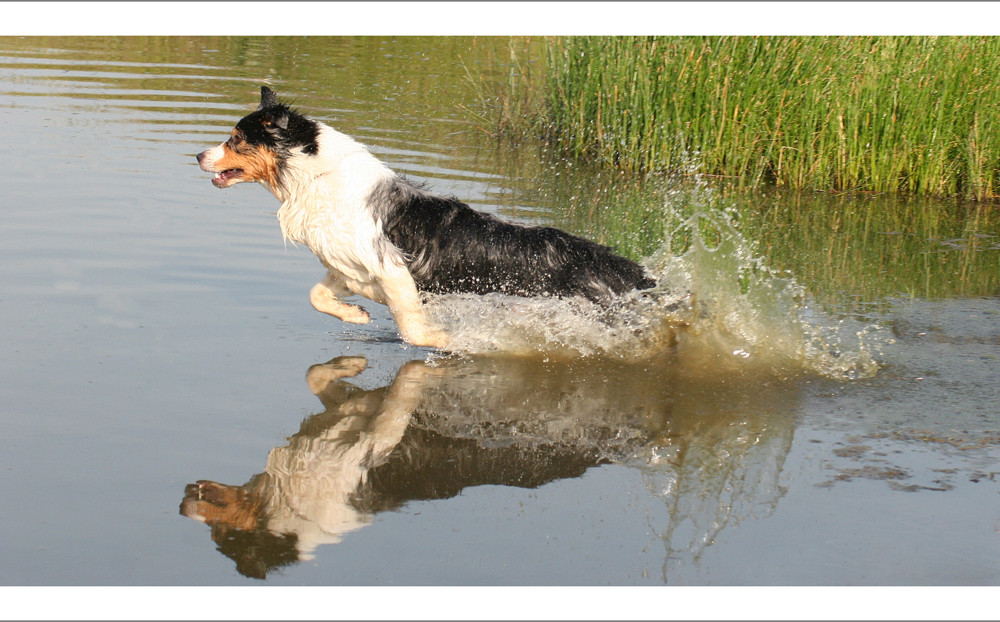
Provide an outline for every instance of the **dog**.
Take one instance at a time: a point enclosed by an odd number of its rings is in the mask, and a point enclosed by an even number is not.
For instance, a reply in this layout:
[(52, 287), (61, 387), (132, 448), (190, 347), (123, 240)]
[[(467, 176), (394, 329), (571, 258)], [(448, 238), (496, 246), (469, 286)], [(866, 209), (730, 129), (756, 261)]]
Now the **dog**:
[(523, 226), (475, 210), (453, 197), (439, 196), (395, 173), (359, 142), (319, 121), (311, 119), (282, 103), (271, 89), (263, 85), (259, 107), (237, 123), (228, 140), (195, 156), (202, 170), (214, 173), (213, 184), (222, 189), (243, 182), (260, 182), (282, 203), (277, 215), (284, 239), (306, 245), (328, 269), (325, 278), (310, 290), (310, 301), (317, 310), (351, 323), (368, 323), (371, 317), (362, 307), (342, 301), (353, 293), (388, 306), (404, 341), (414, 345), (447, 349), (450, 337), (429, 323), (422, 309), (422, 294), (466, 293), (479, 294), (497, 293), (525, 297), (582, 297), (607, 308), (628, 292), (653, 288), (657, 281), (639, 264), (615, 254), (612, 249), (552, 227)]

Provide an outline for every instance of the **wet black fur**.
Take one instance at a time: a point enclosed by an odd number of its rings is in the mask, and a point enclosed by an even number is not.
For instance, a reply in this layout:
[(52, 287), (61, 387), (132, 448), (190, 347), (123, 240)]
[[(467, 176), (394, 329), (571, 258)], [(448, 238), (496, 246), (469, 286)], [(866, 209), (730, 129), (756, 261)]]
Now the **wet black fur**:
[(418, 290), (433, 293), (463, 292), (481, 294), (496, 292), (520, 296), (546, 295), (560, 297), (583, 296), (594, 302), (607, 304), (628, 291), (647, 289), (657, 284), (640, 265), (613, 253), (609, 248), (551, 227), (531, 227), (508, 222), (473, 209), (456, 199), (432, 194), (398, 177), (372, 191), (369, 202), (375, 216), (383, 221), (383, 229), (389, 241), (403, 252)]

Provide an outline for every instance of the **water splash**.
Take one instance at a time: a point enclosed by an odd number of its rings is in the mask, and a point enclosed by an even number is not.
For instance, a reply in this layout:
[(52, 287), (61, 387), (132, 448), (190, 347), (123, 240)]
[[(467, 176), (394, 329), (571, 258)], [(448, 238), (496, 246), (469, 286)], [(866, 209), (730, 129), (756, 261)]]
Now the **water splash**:
[(604, 356), (622, 359), (647, 359), (669, 354), (691, 369), (713, 374), (728, 370), (761, 370), (784, 376), (805, 372), (844, 380), (872, 376), (878, 369), (877, 357), (885, 332), (879, 325), (827, 316), (814, 305), (806, 291), (789, 273), (780, 274), (766, 265), (737, 227), (738, 214), (703, 183), (685, 184), (664, 191), (665, 228), (663, 243), (643, 262), (659, 281), (653, 291), (631, 295), (609, 310), (584, 300), (529, 299), (500, 295), (443, 295), (430, 297), (426, 306), (431, 319), (454, 336), (453, 349), (460, 353), (497, 352), (551, 356)]

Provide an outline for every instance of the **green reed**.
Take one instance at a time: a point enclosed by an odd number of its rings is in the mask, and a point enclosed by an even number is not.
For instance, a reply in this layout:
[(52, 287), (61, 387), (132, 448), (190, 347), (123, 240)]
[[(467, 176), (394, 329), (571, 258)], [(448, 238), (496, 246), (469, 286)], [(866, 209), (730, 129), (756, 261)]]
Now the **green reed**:
[(524, 84), (518, 88), (542, 88), (547, 94), (543, 105), (521, 113), (564, 153), (632, 171), (676, 171), (695, 165), (702, 174), (736, 177), (752, 188), (764, 182), (794, 188), (950, 195), (979, 199), (996, 196), (1000, 161), (1000, 37), (572, 37), (548, 40), (545, 49), (547, 68), (543, 86)]
[(470, 59), (463, 55), (459, 56), (460, 64), (465, 73), (466, 84), (471, 90), (475, 106), (460, 106), (478, 126), (480, 130), (495, 138), (507, 138), (516, 143), (525, 138), (540, 133), (538, 125), (544, 121), (544, 115), (539, 113), (544, 107), (544, 93), (537, 86), (541, 81), (540, 73), (545, 70), (536, 71), (537, 58), (542, 56), (541, 41), (530, 38), (515, 38), (486, 37), (474, 39), (475, 47)]

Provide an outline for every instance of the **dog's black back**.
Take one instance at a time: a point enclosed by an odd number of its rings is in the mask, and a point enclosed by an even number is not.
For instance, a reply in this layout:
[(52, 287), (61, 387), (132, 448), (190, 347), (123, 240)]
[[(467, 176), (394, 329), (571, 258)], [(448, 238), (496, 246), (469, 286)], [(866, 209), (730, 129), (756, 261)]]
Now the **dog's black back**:
[(491, 215), (476, 211), (456, 199), (432, 194), (398, 178), (377, 187), (369, 203), (383, 223), (383, 229), (390, 242), (403, 252), (418, 290), (433, 293), (501, 293), (520, 296), (548, 295), (558, 297), (582, 296), (601, 304), (607, 304), (626, 292), (651, 288), (657, 284), (639, 264), (614, 254), (609, 248), (551, 227), (531, 227), (503, 221)]

